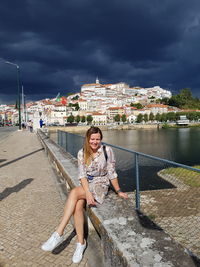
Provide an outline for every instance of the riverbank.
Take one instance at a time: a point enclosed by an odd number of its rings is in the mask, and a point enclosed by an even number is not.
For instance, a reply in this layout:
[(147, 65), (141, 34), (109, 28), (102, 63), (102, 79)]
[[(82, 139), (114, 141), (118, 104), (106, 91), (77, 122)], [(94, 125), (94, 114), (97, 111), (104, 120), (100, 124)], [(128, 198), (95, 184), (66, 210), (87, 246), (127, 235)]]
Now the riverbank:
[[(139, 123), (137, 124), (133, 124), (113, 125), (102, 125), (98, 126), (102, 131), (115, 130), (136, 130), (140, 129), (147, 130), (164, 128), (185, 128), (200, 127), (200, 123), (190, 123), (189, 125), (185, 126), (178, 126), (177, 124), (173, 123), (162, 123), (156, 124), (158, 123), (150, 124), (145, 124)], [(75, 133), (79, 133), (87, 131), (90, 127), (90, 125), (79, 125), (77, 126), (51, 126), (45, 127), (51, 132), (57, 132), (57, 130), (67, 131), (70, 132)]]
[[(125, 124), (123, 125), (102, 125), (98, 126), (102, 131), (113, 130), (128, 130), (145, 129), (145, 130), (152, 129), (156, 129), (160, 127), (161, 127), (161, 125), (155, 124), (132, 124), (134, 125), (129, 124)], [(67, 131), (70, 132), (77, 133), (84, 132), (91, 127), (90, 126), (90, 125), (84, 125), (80, 126), (51, 126), (47, 127), (48, 131), (53, 132), (57, 132), (57, 130)]]
[[(200, 173), (196, 172), (198, 171), (190, 170), (178, 167), (168, 167), (170, 168), (166, 168), (158, 172), (158, 176), (168, 181), (173, 184), (173, 185), (179, 189), (187, 189), (190, 187), (200, 187)], [(200, 169), (200, 166), (197, 165), (192, 167), (195, 168)]]
[(178, 125), (174, 123), (163, 123), (162, 126), (163, 129), (174, 128), (191, 128), (200, 127), (200, 123), (190, 123), (187, 125)]

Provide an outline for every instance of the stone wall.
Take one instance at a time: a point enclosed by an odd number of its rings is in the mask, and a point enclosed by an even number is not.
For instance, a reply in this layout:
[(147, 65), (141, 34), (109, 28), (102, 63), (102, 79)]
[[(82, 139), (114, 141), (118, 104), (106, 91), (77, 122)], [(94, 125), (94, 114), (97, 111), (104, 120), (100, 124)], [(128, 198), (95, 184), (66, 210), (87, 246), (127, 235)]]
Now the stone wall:
[[(134, 193), (128, 193), (129, 197), (129, 200), (120, 199), (115, 193), (111, 191), (102, 205), (98, 205), (94, 208), (87, 208), (87, 213), (92, 223), (100, 238), (101, 246), (103, 251), (104, 265), (106, 267), (123, 267), (127, 266), (132, 267), (142, 267), (146, 266), (159, 267), (168, 267), (172, 266), (177, 267), (191, 267), (196, 266), (193, 260), (178, 243), (174, 241), (158, 226), (140, 212), (135, 210), (134, 205)], [(54, 165), (58, 172), (66, 182), (69, 188), (73, 188), (79, 184), (77, 177), (78, 177), (77, 160), (67, 153), (46, 136), (43, 132), (38, 131), (38, 136), (43, 146), (50, 161)]]

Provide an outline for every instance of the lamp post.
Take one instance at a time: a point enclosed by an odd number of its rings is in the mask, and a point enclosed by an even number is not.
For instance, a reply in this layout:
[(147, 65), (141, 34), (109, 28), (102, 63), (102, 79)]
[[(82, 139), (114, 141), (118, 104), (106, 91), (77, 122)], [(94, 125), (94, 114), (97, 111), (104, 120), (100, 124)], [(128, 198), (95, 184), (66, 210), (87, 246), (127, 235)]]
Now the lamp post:
[(19, 123), (19, 130), (21, 130), (21, 106), (20, 99), (21, 101), (20, 96), (20, 70), (19, 65), (16, 64), (8, 61), (5, 61), (6, 64), (9, 64), (15, 66), (17, 69), (17, 78), (18, 94), (18, 107)]

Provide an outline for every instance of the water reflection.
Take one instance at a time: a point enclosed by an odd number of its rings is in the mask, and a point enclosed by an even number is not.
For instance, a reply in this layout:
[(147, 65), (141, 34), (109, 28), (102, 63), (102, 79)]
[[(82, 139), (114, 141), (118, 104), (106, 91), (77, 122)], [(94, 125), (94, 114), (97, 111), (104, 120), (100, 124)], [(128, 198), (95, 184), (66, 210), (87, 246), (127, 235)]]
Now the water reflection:
[(116, 130), (112, 131), (104, 131), (104, 141), (113, 144), (131, 149), (136, 151), (141, 152), (163, 158), (167, 159), (181, 163), (191, 165), (196, 164), (200, 164), (200, 159), (199, 155), (200, 147), (200, 128), (180, 128), (178, 129), (164, 129), (156, 130), (158, 129), (144, 130), (134, 130), (120, 131)]

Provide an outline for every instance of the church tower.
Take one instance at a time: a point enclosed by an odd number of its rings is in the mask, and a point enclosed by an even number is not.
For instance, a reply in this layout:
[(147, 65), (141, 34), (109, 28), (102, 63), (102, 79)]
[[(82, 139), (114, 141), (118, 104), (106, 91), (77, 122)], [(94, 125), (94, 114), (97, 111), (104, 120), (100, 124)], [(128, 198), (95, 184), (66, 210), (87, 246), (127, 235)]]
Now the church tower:
[(96, 80), (96, 84), (99, 84), (99, 80), (97, 76)]

